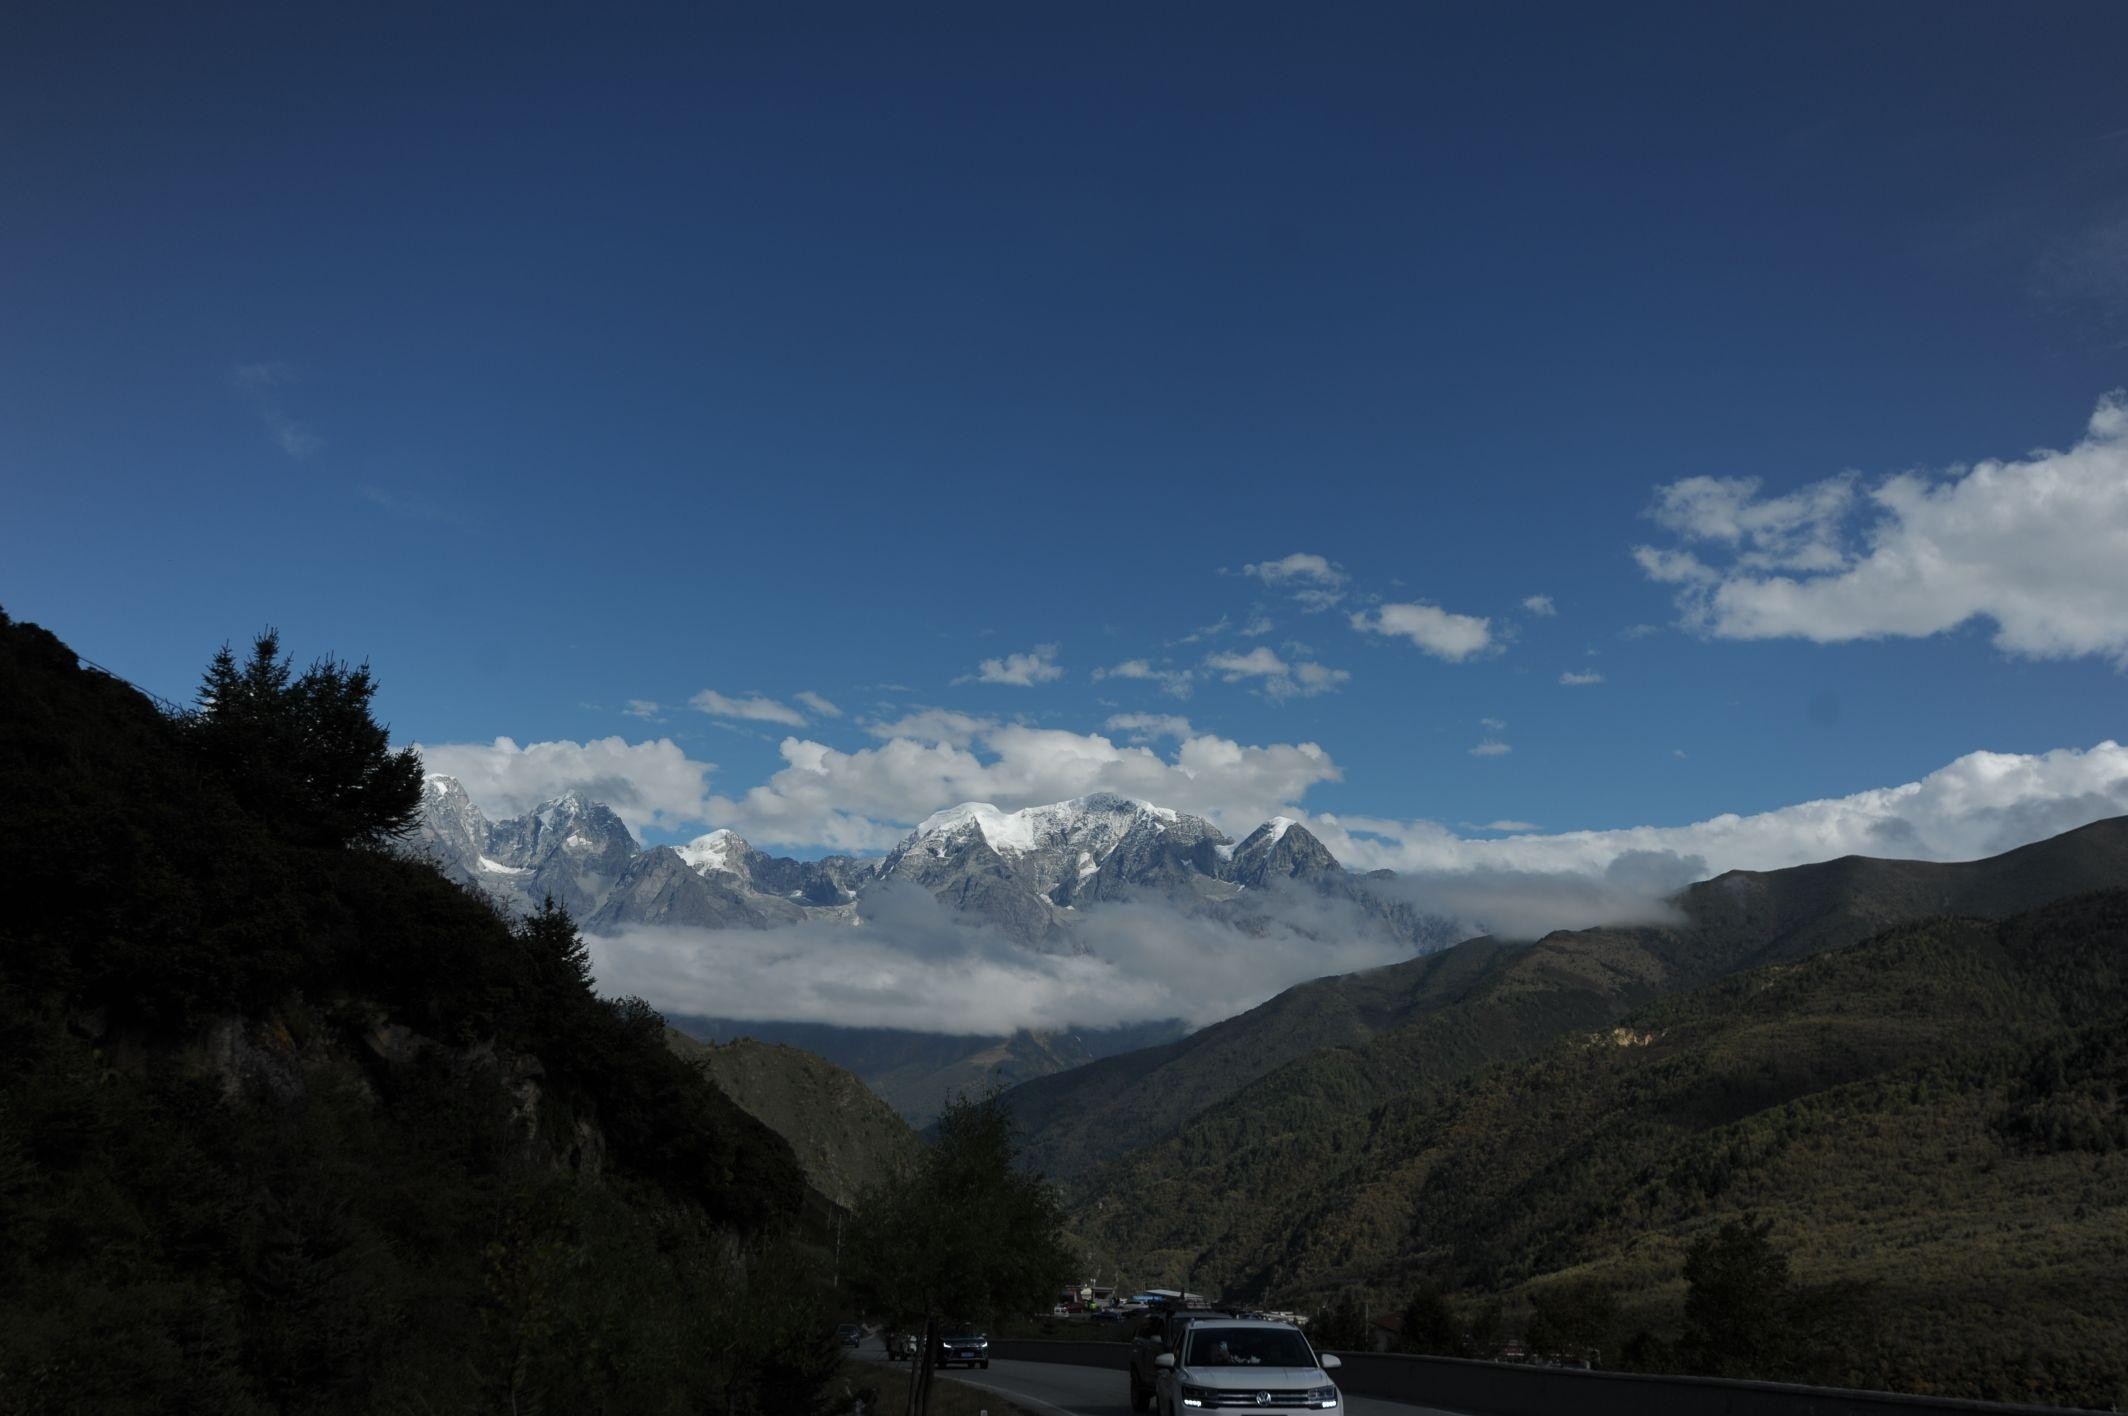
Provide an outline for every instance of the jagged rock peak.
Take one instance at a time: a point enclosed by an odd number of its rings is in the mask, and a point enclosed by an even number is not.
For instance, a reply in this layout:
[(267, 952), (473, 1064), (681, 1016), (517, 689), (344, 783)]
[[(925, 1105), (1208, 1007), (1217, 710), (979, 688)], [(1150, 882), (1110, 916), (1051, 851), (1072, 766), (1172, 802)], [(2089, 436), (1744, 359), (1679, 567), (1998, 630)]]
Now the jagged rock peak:
[(748, 864), (755, 851), (747, 841), (731, 830), (719, 828), (676, 848), (677, 853), (698, 875), (714, 871), (743, 875), (748, 874)]
[(1293, 819), (1280, 816), (1272, 818), (1249, 835), (1234, 852), (1231, 863), (1235, 880), (1245, 884), (1259, 884), (1268, 879), (1309, 877), (1342, 872), (1343, 867), (1312, 833)]
[(1097, 792), (1080, 798), (1007, 812), (988, 802), (967, 802), (933, 814), (915, 828), (903, 847), (925, 838), (978, 834), (999, 854), (1021, 854), (1067, 843), (1089, 832), (1118, 835), (1142, 815), (1169, 824), (1181, 819), (1180, 812), (1109, 792)]

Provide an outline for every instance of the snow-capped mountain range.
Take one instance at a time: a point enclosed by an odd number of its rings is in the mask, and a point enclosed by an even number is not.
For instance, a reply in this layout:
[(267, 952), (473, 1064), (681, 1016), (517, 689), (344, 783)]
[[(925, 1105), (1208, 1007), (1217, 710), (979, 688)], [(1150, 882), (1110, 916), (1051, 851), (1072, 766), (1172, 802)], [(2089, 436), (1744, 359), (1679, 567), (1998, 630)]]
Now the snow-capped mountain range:
[(1007, 813), (988, 803), (968, 803), (935, 813), (880, 859), (833, 856), (810, 862), (768, 855), (729, 830), (713, 831), (681, 846), (642, 847), (610, 808), (572, 792), (511, 820), (490, 822), (453, 778), (431, 775), (416, 846), (448, 874), (521, 913), (550, 893), (594, 933), (611, 933), (631, 924), (765, 928), (812, 919), (862, 920), (867, 894), (892, 880), (923, 888), (964, 923), (988, 925), (1024, 946), (1048, 952), (1076, 952), (1075, 920), (1107, 902), (1155, 897), (1184, 908), (1225, 917), (1242, 929), (1280, 892), (1296, 888), (1349, 901), (1374, 925), (1392, 931), (1419, 949), (1445, 944), (1470, 932), (1451, 921), (1428, 916), (1382, 890), (1385, 874), (1353, 876), (1302, 825), (1283, 817), (1267, 822), (1236, 844), (1208, 821), (1167, 808), (1107, 793)]

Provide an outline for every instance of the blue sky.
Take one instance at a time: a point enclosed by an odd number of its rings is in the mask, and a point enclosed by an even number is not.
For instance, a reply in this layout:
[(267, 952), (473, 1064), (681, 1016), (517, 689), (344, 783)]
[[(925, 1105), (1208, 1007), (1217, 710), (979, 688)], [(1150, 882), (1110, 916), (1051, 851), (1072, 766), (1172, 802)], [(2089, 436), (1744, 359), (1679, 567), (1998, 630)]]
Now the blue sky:
[[(398, 736), (436, 747), (492, 810), (571, 784), (619, 796), (652, 840), (730, 824), (779, 849), (867, 848), (967, 789), (1022, 806), (1051, 788), (1173, 789), (1232, 828), (1274, 807), (1307, 813), (1354, 863), (1424, 864), (1499, 821), (1548, 833), (1686, 824), (1911, 783), (1985, 750), (1931, 799), (1993, 824), (1923, 840), (1916, 853), (1952, 854), (2119, 806), (2128, 605), (2128, 442), (2106, 397), (2128, 381), (2128, 13), (2117, 5), (695, 7), (563, 13), (224, 6), (211, 15), (69, 5), (18, 18), (1, 55), (0, 603), (151, 689), (184, 698), (213, 647), (274, 622), (296, 651), (372, 659)], [(1863, 838), (1783, 829), (1782, 844), (1730, 855), (1690, 838), (1708, 865), (1773, 863)]]

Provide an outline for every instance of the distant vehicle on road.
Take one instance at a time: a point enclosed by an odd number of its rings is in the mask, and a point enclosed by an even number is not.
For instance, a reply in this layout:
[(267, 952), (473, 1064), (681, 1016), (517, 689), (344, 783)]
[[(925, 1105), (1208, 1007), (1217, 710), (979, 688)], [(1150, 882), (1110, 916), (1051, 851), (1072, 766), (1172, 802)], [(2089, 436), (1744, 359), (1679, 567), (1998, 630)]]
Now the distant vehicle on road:
[(858, 1324), (850, 1323), (842, 1323), (836, 1329), (836, 1338), (841, 1345), (848, 1347), (860, 1346), (862, 1331)]
[(1183, 1416), (1184, 1410), (1238, 1408), (1267, 1413), (1343, 1413), (1342, 1396), (1327, 1373), (1340, 1364), (1335, 1354), (1317, 1354), (1299, 1329), (1290, 1323), (1228, 1319), (1194, 1321), (1184, 1327), (1174, 1348), (1155, 1357), (1155, 1401), (1162, 1416)]
[(918, 1351), (919, 1339), (914, 1333), (889, 1330), (883, 1334), (883, 1344), (888, 1360), (912, 1360)]
[(940, 1339), (939, 1347), (933, 1358), (935, 1367), (944, 1368), (958, 1363), (973, 1367), (987, 1368), (989, 1364), (987, 1335), (969, 1326), (954, 1326), (947, 1329)]

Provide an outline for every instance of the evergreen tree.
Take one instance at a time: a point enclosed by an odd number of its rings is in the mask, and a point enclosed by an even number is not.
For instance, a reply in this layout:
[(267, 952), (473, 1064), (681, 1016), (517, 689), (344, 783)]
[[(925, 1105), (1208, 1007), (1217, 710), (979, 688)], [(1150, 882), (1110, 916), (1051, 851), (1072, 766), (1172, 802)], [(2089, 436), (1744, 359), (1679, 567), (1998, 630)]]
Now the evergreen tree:
[(1691, 1245), (1682, 1271), (1688, 1284), (1682, 1354), (1691, 1369), (1709, 1375), (1749, 1377), (1777, 1372), (1787, 1347), (1791, 1313), (1789, 1264), (1786, 1255), (1776, 1250), (1770, 1241), (1771, 1223), (1749, 1215), (1726, 1222), (1716, 1234), (1702, 1236)]
[(366, 663), (352, 667), (330, 659), (318, 659), (298, 677), (280, 651), (279, 633), (270, 627), (255, 638), (249, 656), (240, 662), (227, 643), (215, 654), (204, 676), (190, 727), (201, 758), (223, 778), (246, 808), (304, 844), (326, 847), (379, 843), (409, 835), (419, 820), (423, 766), (412, 748), (391, 751), (388, 728), (376, 722), (369, 709), (377, 686)]
[(1413, 1354), (1440, 1356), (1468, 1356), (1460, 1326), (1439, 1287), (1428, 1284), (1416, 1289), (1404, 1308), (1402, 1319), (1402, 1337), (1404, 1350)]
[(1318, 1350), (1364, 1351), (1372, 1346), (1369, 1320), (1357, 1296), (1347, 1289), (1335, 1302), (1320, 1309), (1308, 1324), (1308, 1337)]

